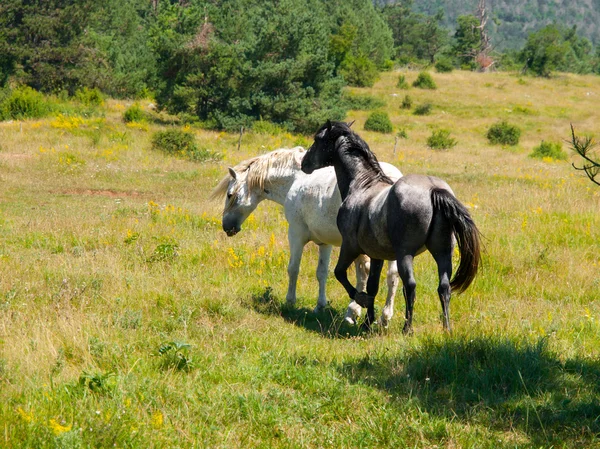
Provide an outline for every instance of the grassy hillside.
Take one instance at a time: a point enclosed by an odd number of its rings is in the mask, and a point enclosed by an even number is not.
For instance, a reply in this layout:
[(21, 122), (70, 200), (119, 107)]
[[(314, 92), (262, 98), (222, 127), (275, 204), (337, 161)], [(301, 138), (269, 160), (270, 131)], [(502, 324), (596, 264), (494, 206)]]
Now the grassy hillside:
[[(586, 37), (596, 45), (600, 43), (600, 5), (597, 0), (587, 0), (575, 2), (563, 0), (551, 0), (547, 1), (529, 0), (524, 1), (512, 0), (487, 0), (490, 20), (489, 25), (493, 43), (499, 50), (522, 47), (529, 33), (553, 22), (570, 27), (576, 25), (580, 35)], [(444, 9), (447, 27), (454, 28), (456, 24), (456, 18), (463, 14), (472, 14), (476, 11), (478, 0), (426, 0), (414, 2), (415, 10), (433, 15), (440, 9)]]
[[(171, 447), (416, 447), (431, 448), (598, 447), (600, 405), (600, 191), (566, 162), (542, 161), (527, 156), (542, 140), (559, 141), (568, 137), (570, 121), (580, 133), (597, 132), (600, 78), (567, 75), (552, 79), (520, 79), (508, 74), (434, 73), (437, 91), (395, 89), (398, 73), (389, 72), (371, 89), (355, 90), (384, 99), (396, 131), (405, 129), (408, 139), (400, 139), (394, 155), (394, 135), (362, 131), (368, 112), (350, 111), (349, 118), (380, 159), (396, 164), (404, 173), (424, 173), (444, 177), (471, 211), (484, 237), (485, 251), (481, 273), (469, 291), (451, 301), (454, 335), (443, 335), (435, 269), (429, 254), (416, 258), (417, 295), (414, 338), (401, 336), (404, 306), (399, 297), (391, 327), (366, 334), (341, 322), (348, 300), (333, 276), (327, 286), (332, 307), (315, 317), (311, 311), (316, 302), (316, 246), (308, 245), (302, 265), (297, 309), (285, 308), (287, 248), (286, 224), (280, 207), (263, 202), (236, 237), (228, 238), (220, 228), (221, 205), (208, 202), (209, 192), (227, 172), (226, 167), (278, 147), (310, 143), (308, 136), (245, 134), (238, 152), (238, 136), (192, 129), (201, 146), (225, 153), (224, 161), (201, 164), (162, 155), (150, 148), (151, 133), (166, 126), (157, 123), (123, 124), (124, 102), (108, 101), (101, 118), (66, 118), (0, 123), (0, 444), (4, 448)], [(501, 118), (520, 126), (524, 132), (517, 147), (490, 146), (485, 137), (486, 129)], [(435, 129), (448, 129), (459, 143), (449, 151), (433, 151), (424, 144)], [(407, 92), (416, 104), (432, 103), (431, 115), (417, 116), (399, 106)], [(418, 74), (406, 71), (410, 83)]]

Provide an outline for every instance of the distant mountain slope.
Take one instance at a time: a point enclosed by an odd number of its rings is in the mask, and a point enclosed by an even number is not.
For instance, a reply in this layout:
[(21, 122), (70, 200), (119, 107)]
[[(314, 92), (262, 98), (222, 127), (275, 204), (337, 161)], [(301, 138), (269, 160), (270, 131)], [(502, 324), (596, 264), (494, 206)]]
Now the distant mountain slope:
[[(487, 0), (490, 20), (490, 34), (497, 49), (521, 48), (529, 33), (553, 22), (569, 26), (577, 25), (579, 35), (587, 37), (595, 46), (600, 45), (600, 0)], [(456, 26), (456, 17), (460, 15), (474, 13), (478, 4), (478, 0), (415, 0), (413, 8), (417, 11), (429, 14), (435, 14), (440, 8), (444, 10), (446, 25), (452, 29)]]

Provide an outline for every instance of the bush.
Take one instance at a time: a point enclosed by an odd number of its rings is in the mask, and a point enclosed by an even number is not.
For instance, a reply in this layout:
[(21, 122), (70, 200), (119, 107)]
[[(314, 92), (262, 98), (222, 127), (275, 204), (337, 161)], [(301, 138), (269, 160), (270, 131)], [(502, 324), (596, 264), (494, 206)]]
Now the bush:
[(427, 72), (420, 72), (417, 78), (413, 83), (413, 87), (424, 89), (436, 89), (437, 87), (431, 75)]
[(410, 87), (406, 80), (406, 79), (405, 75), (400, 75), (398, 79), (398, 81), (396, 87), (400, 89), (406, 90)]
[(408, 139), (408, 135), (406, 130), (404, 129), (400, 129), (396, 134), (398, 138), (407, 139)]
[(363, 87), (372, 87), (379, 76), (379, 73), (375, 64), (367, 56), (347, 56), (341, 65), (340, 72), (346, 81), (350, 86)]
[(545, 158), (549, 158), (557, 160), (567, 160), (567, 153), (562, 150), (562, 145), (558, 142), (550, 142), (542, 141), (540, 145), (535, 147), (532, 152), (529, 156), (542, 159)]
[(448, 73), (453, 71), (454, 67), (451, 60), (447, 58), (441, 58), (436, 62), (434, 66), (437, 72), (442, 73)]
[(205, 148), (199, 148), (193, 134), (177, 129), (168, 129), (170, 130), (161, 131), (154, 133), (152, 137), (152, 148), (173, 156), (182, 157), (197, 162), (201, 162), (209, 160), (219, 160), (223, 157), (220, 153), (211, 151)]
[(448, 149), (454, 147), (457, 143), (456, 139), (450, 137), (450, 131), (442, 129), (433, 131), (432, 135), (427, 139), (427, 144), (431, 149), (438, 150)]
[(268, 135), (272, 136), (276, 136), (282, 134), (286, 132), (286, 130), (280, 126), (271, 122), (262, 120), (258, 120), (253, 123), (252, 127), (252, 131), (258, 134)]
[(432, 105), (430, 103), (426, 103), (416, 107), (414, 111), (414, 115), (428, 115), (430, 114), (432, 109)]
[(373, 110), (382, 107), (386, 105), (385, 101), (370, 95), (364, 95), (354, 94), (349, 92), (345, 92), (342, 97), (342, 99), (345, 108), (352, 110)]
[(505, 121), (501, 121), (491, 126), (487, 133), (487, 137), (491, 144), (513, 145), (517, 145), (520, 139), (521, 131), (517, 126), (509, 124)]
[(392, 133), (393, 127), (389, 117), (387, 113), (382, 111), (376, 111), (371, 114), (367, 119), (364, 125), (364, 129), (366, 130), (384, 133)]
[(146, 115), (138, 103), (134, 103), (124, 112), (123, 117), (123, 121), (127, 123), (134, 122), (141, 122), (146, 120)]
[(91, 89), (85, 87), (82, 89), (80, 89), (75, 92), (75, 96), (76, 100), (83, 104), (87, 106), (102, 106), (104, 103), (104, 98), (102, 94), (99, 89), (95, 88)]
[(0, 104), (0, 119), (5, 120), (11, 119), (18, 120), (33, 118), (42, 118), (52, 113), (53, 109), (51, 105), (42, 94), (29, 87), (24, 87), (13, 90)]
[(411, 109), (412, 107), (413, 102), (411, 97), (408, 95), (406, 95), (403, 99), (401, 104), (401, 108), (404, 109)]

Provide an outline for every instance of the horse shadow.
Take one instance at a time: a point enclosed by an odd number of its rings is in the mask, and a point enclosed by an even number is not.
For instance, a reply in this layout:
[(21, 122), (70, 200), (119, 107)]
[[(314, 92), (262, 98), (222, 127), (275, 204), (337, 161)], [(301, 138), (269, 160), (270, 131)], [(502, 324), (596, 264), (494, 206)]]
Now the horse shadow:
[(300, 308), (288, 306), (286, 302), (279, 299), (274, 294), (271, 287), (266, 287), (264, 290), (255, 292), (245, 302), (246, 306), (263, 315), (278, 316), (282, 318), (287, 322), (316, 333), (326, 338), (336, 339), (337, 338), (349, 338), (361, 336), (367, 336), (372, 333), (361, 326), (351, 325), (344, 320), (346, 309), (340, 310), (329, 306), (322, 311), (315, 314), (312, 309), (304, 307)]
[(471, 339), (464, 337), (447, 337), (441, 341), (430, 339), (416, 349), (408, 350), (405, 354), (376, 357), (369, 355), (342, 365), (339, 370), (352, 383), (367, 385), (383, 390), (396, 400), (398, 408), (408, 401), (416, 401), (420, 409), (450, 421), (459, 420), (465, 424), (472, 422), (500, 431), (518, 430), (527, 435), (532, 445), (536, 447), (567, 443), (586, 448), (595, 441), (600, 431), (600, 360), (591, 360), (577, 357), (564, 360), (549, 350), (547, 337), (533, 342), (487, 337)]

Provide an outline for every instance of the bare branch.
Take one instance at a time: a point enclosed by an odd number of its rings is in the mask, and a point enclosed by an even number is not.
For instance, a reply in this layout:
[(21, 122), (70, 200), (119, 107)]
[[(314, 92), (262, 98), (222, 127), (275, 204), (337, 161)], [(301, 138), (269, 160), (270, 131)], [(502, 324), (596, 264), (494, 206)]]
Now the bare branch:
[(600, 160), (596, 160), (592, 158), (593, 149), (597, 146), (592, 137), (589, 136), (581, 137), (575, 135), (574, 128), (571, 123), (571, 131), (572, 135), (571, 144), (572, 149), (581, 157), (586, 161), (579, 167), (572, 163), (572, 166), (577, 170), (584, 171), (585, 173), (592, 182), (600, 186), (600, 164)]

